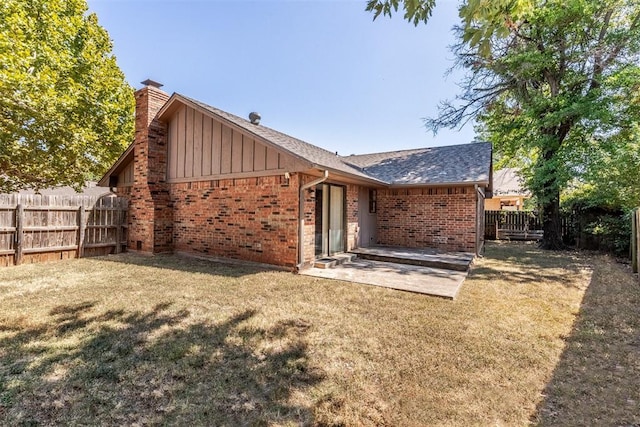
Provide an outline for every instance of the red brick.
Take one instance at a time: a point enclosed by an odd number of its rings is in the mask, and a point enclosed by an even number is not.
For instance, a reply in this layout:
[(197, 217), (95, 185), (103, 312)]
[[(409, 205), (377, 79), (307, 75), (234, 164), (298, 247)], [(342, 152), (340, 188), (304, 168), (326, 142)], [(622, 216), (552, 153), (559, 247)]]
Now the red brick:
[(379, 244), (412, 247), (430, 247), (450, 251), (475, 251), (476, 221), (476, 190), (472, 187), (454, 187), (450, 188), (398, 189), (378, 190), (377, 238)]
[[(136, 132), (134, 146), (134, 184), (131, 188), (123, 187), (118, 189), (119, 194), (128, 196), (130, 200), (129, 248), (150, 252), (183, 251), (269, 263), (293, 268), (298, 262), (299, 187), (316, 178), (293, 172), (288, 179), (281, 175), (236, 179), (226, 179), (170, 184), (166, 182), (167, 156), (166, 125), (155, 118), (169, 96), (155, 87), (146, 87), (136, 92)], [(476, 190), (472, 187), (453, 187), (449, 188), (430, 188), (379, 189), (377, 207), (377, 243), (413, 247), (431, 247), (454, 251), (474, 251), (476, 227)], [(315, 257), (315, 188), (304, 191), (304, 262), (309, 264)], [(345, 186), (346, 207), (347, 251), (356, 246), (358, 229), (359, 186), (350, 184)], [(340, 184), (330, 180), (326, 183)]]

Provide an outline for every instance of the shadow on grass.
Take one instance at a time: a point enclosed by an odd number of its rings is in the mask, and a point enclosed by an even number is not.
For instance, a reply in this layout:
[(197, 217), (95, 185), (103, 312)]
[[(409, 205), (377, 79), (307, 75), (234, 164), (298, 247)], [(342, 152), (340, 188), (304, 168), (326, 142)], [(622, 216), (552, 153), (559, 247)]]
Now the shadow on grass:
[(640, 426), (640, 318), (638, 310), (640, 306), (640, 286), (625, 267), (599, 256), (595, 263), (593, 276), (582, 302), (581, 308), (571, 333), (565, 340), (566, 346), (550, 380), (543, 393), (544, 397), (530, 421), (539, 425), (595, 425)]
[(86, 302), (81, 304), (55, 307), (44, 324), (32, 325), (20, 320), (0, 325), (0, 424), (5, 425), (60, 425), (77, 424), (128, 425), (132, 424), (225, 425), (309, 424), (313, 417), (308, 408), (290, 402), (294, 393), (320, 381), (323, 376), (308, 366), (306, 336), (308, 325), (303, 319), (291, 319), (273, 324), (265, 329), (252, 326), (249, 320), (257, 314), (252, 310), (245, 310), (217, 324), (189, 323), (187, 311), (171, 311), (171, 304), (161, 304), (147, 312), (108, 311), (99, 313), (94, 303)]
[(96, 259), (123, 264), (129, 264), (139, 266), (188, 272), (192, 273), (213, 274), (235, 278), (267, 271), (277, 271), (281, 269), (263, 264), (244, 262), (231, 259), (223, 259), (204, 256), (190, 256), (178, 254), (157, 254), (153, 255), (141, 254), (130, 252), (126, 252), (120, 254), (101, 257)]
[[(489, 281), (500, 280), (506, 280), (514, 284), (526, 284), (550, 282), (556, 283), (560, 281), (565, 287), (576, 287), (575, 277), (591, 267), (578, 253), (570, 251), (559, 251), (555, 252), (540, 250), (534, 243), (506, 242), (492, 242), (487, 244), (484, 257), (491, 261), (481, 266), (475, 265), (471, 271), (471, 276)], [(490, 266), (493, 261), (499, 263), (494, 267)]]

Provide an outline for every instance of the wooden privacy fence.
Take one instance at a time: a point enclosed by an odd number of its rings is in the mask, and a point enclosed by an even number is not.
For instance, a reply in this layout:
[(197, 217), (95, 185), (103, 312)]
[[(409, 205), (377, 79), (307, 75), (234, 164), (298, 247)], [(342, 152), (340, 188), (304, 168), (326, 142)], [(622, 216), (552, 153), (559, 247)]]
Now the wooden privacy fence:
[(83, 196), (0, 195), (0, 266), (17, 265), (24, 263), (39, 262), (60, 259), (118, 253), (126, 246), (127, 236), (127, 217), (128, 207), (126, 199), (113, 196), (93, 197)]
[(638, 273), (640, 266), (640, 207), (633, 210), (631, 218), (632, 223), (631, 246), (631, 251), (632, 269), (634, 273)]
[(539, 215), (531, 211), (485, 211), (485, 239), (492, 240), (503, 238), (532, 239), (537, 240), (542, 237), (542, 223)]
[[(510, 211), (501, 210), (497, 211), (485, 211), (485, 240), (494, 240), (504, 238), (531, 240), (540, 240), (543, 236), (543, 228), (541, 215), (535, 211)], [(560, 219), (561, 221), (561, 233), (564, 242), (572, 245), (576, 238), (576, 217), (572, 214), (563, 214)]]

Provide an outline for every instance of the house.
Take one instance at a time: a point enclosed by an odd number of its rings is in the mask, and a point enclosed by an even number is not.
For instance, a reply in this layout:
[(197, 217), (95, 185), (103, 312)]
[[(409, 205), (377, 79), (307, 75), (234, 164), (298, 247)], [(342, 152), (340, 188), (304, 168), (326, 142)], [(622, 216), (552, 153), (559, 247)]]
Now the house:
[(479, 143), (344, 157), (259, 124), (259, 115), (252, 113), (249, 121), (179, 94), (168, 95), (160, 89), (160, 84), (147, 80), (144, 87), (136, 92), (136, 131), (134, 141), (99, 182), (130, 199), (128, 245), (130, 249), (148, 252), (190, 252), (269, 263), (292, 268), (302, 268), (317, 258), (372, 245), (398, 245), (408, 247), (431, 247), (448, 251), (478, 252), (483, 244), (484, 195), (491, 189), (491, 144)]
[(93, 181), (86, 181), (84, 186), (80, 192), (78, 192), (73, 188), (69, 186), (64, 186), (41, 189), (37, 192), (31, 189), (21, 190), (17, 194), (24, 195), (32, 195), (39, 194), (45, 196), (85, 196), (97, 198), (102, 196), (111, 194), (107, 188), (97, 186), (97, 182)]
[(505, 168), (493, 172), (493, 197), (485, 201), (485, 210), (505, 210), (518, 211), (523, 210), (525, 200), (531, 198), (531, 193), (523, 186), (522, 179), (520, 178), (518, 169), (512, 168)]

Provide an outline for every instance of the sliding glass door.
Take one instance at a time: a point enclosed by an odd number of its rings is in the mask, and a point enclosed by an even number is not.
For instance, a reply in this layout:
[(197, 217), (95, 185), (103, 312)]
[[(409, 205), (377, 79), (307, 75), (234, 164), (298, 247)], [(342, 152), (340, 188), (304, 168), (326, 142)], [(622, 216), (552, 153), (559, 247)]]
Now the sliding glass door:
[(331, 255), (345, 251), (345, 194), (344, 187), (340, 186), (325, 184), (321, 184), (316, 187), (315, 199), (316, 197), (315, 220), (315, 253), (317, 257)]

